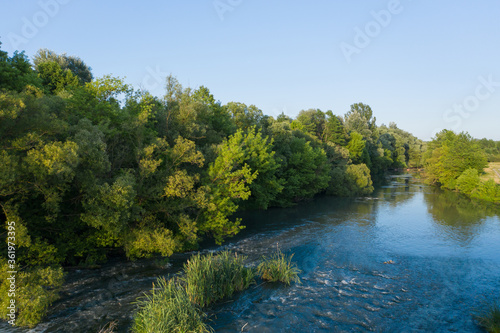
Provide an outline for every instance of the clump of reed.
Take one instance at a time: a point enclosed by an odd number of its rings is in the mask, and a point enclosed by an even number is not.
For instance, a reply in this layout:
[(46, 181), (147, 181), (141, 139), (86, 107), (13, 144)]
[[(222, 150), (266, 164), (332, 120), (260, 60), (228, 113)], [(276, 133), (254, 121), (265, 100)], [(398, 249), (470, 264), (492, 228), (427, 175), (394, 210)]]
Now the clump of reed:
[(301, 272), (298, 268), (296, 264), (291, 261), (294, 254), (288, 256), (282, 253), (278, 248), (277, 251), (268, 258), (264, 256), (262, 262), (258, 265), (257, 270), (259, 276), (263, 279), (272, 282), (282, 282), (288, 285), (290, 285), (292, 281), (300, 283), (300, 279), (298, 275)]
[(137, 301), (139, 309), (135, 316), (132, 328), (132, 332), (139, 333), (148, 333), (152, 332), (159, 333), (182, 332), (192, 332), (201, 333), (214, 331), (204, 321), (206, 316), (197, 305), (192, 303), (183, 285), (174, 279), (167, 280), (158, 277), (156, 289), (153, 283), (153, 289), (151, 293), (144, 296)]
[[(191, 257), (184, 266), (181, 277), (168, 280), (158, 277), (157, 284), (150, 293), (138, 299), (138, 310), (135, 316), (131, 332), (140, 333), (153, 332), (157, 333), (170, 332), (194, 332), (198, 333), (213, 332), (212, 328), (206, 324), (206, 315), (201, 309), (207, 306), (232, 295), (233, 293), (247, 289), (251, 284), (255, 283), (256, 271), (244, 265), (246, 257), (225, 251), (216, 255), (212, 254), (204, 255), (197, 254)], [(289, 284), (293, 281), (300, 282), (298, 275), (300, 271), (295, 264), (291, 262), (293, 256), (286, 256), (278, 250), (276, 254), (272, 255), (269, 259), (264, 257), (257, 270), (263, 279), (271, 281), (279, 281)]]
[(202, 307), (205, 307), (219, 300), (232, 295), (233, 293), (247, 289), (253, 283), (255, 283), (255, 273), (253, 269), (244, 266), (245, 257), (234, 254), (228, 251), (224, 251), (217, 255), (210, 254), (203, 256), (199, 254), (193, 256), (184, 266), (184, 271), (185, 275), (182, 279), (186, 287), (187, 294), (192, 302)]
[(474, 316), (480, 326), (484, 328), (487, 332), (492, 333), (500, 333), (500, 303), (495, 303), (485, 307), (486, 308), (482, 310), (477, 312)]

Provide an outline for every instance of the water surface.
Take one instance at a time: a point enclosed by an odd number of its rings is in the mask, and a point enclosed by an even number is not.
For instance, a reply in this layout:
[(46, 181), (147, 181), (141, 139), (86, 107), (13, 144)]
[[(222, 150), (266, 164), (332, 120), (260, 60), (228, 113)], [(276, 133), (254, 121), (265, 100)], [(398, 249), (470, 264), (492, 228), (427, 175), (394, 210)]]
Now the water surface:
[(341, 332), (364, 331), (387, 332), (480, 332), (470, 313), (482, 306), (485, 301), (499, 299), (500, 283), (500, 220), (494, 209), (471, 201), (457, 194), (422, 185), (405, 176), (393, 177), (390, 184), (377, 191), (373, 196), (354, 200), (324, 197), (293, 209), (249, 213), (245, 220), (257, 230), (266, 224), (270, 230), (250, 235), (232, 244), (231, 248), (247, 255), (253, 260), (272, 252), (277, 244), (283, 251), (295, 254), (294, 258), (302, 272), (302, 283), (288, 287), (266, 284), (239, 295), (235, 301), (212, 308), (213, 327), (219, 332)]

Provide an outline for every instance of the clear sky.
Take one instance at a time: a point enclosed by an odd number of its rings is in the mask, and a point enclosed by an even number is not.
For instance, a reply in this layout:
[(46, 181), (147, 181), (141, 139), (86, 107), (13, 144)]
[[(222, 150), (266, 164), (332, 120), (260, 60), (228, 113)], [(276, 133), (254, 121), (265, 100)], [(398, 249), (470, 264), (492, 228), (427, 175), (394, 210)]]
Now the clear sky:
[(427, 141), (437, 131), (444, 128), (468, 132), (475, 137), (486, 137), (500, 141), (500, 1), (466, 1), (456, 0), (430, 1), (404, 0), (374, 1), (321, 0), (316, 1), (212, 0), (187, 1), (183, 0), (125, 1), (63, 0), (18, 1), (0, 0), (0, 40), (4, 51), (24, 50), (30, 58), (38, 49), (43, 48), (78, 56), (91, 66), (96, 77), (108, 74), (125, 78), (127, 83), (144, 88), (158, 96), (164, 96), (164, 77), (171, 73), (186, 87), (206, 86), (223, 103), (234, 101), (257, 105), (266, 114), (275, 116), (282, 112), (294, 117), (302, 109), (317, 108), (343, 116), (352, 103), (362, 102), (371, 106), (379, 124), (391, 122)]

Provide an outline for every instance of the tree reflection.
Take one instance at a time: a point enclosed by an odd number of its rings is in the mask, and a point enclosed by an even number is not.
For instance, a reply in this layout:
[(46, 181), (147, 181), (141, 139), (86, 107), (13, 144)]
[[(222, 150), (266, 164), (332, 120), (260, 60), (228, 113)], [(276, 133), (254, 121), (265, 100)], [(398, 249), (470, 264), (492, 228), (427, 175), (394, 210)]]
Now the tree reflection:
[(427, 205), (427, 211), (431, 214), (436, 225), (446, 236), (458, 241), (463, 245), (467, 245), (480, 231), (482, 225), (486, 218), (500, 215), (500, 207), (479, 201), (470, 199), (458, 193), (433, 187), (429, 187), (424, 193), (424, 200)]

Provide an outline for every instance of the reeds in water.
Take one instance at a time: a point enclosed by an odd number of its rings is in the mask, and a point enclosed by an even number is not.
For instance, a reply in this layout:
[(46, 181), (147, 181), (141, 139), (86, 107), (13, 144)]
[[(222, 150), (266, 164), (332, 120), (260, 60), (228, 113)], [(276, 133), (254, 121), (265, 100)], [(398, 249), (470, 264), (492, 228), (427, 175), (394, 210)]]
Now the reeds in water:
[(288, 285), (293, 281), (300, 283), (300, 279), (298, 275), (301, 272), (298, 268), (296, 264), (291, 261), (293, 256), (293, 254), (289, 256), (285, 255), (278, 249), (270, 258), (263, 257), (263, 261), (258, 265), (257, 270), (258, 273), (261, 278), (273, 282), (282, 282)]
[(250, 268), (244, 266), (245, 257), (234, 254), (228, 251), (224, 251), (217, 255), (210, 254), (203, 256), (199, 254), (193, 256), (184, 266), (185, 276), (182, 278), (186, 287), (187, 293), (191, 301), (201, 307), (205, 307), (221, 299), (231, 296), (233, 293), (247, 289), (251, 284), (255, 282), (255, 272)]
[(197, 305), (191, 302), (184, 286), (173, 279), (166, 281), (165, 278), (158, 278), (156, 289), (154, 285), (151, 294), (146, 295), (138, 300), (139, 310), (135, 315), (132, 332), (139, 333), (151, 333), (192, 332), (201, 333), (214, 331), (204, 321), (206, 316)]
[(475, 317), (479, 325), (484, 328), (487, 332), (492, 333), (500, 333), (500, 303), (495, 303), (488, 306), (483, 310), (476, 313)]

